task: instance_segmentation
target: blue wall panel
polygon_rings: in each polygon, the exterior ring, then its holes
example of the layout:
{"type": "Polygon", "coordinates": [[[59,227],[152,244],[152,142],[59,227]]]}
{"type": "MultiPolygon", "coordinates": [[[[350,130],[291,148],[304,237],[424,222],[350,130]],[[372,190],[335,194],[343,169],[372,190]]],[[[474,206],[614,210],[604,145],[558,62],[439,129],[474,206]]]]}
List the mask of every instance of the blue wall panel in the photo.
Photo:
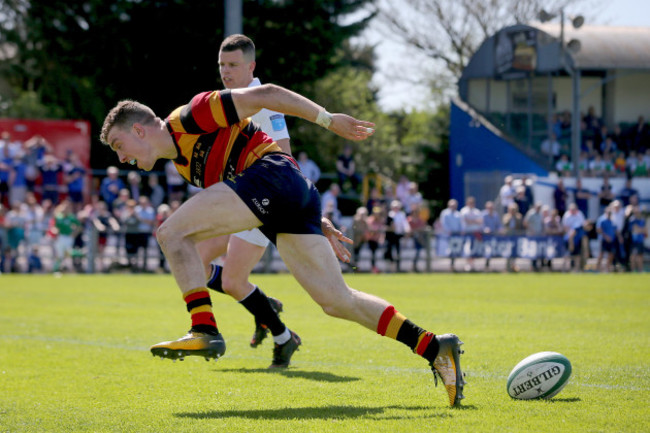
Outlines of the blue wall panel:
{"type": "Polygon", "coordinates": [[[503,171],[515,173],[529,173],[547,177],[548,172],[507,141],[494,133],[484,126],[456,104],[452,102],[451,107],[450,132],[450,170],[451,198],[457,199],[460,203],[464,203],[464,176],[466,172],[483,171],[503,171]]]}

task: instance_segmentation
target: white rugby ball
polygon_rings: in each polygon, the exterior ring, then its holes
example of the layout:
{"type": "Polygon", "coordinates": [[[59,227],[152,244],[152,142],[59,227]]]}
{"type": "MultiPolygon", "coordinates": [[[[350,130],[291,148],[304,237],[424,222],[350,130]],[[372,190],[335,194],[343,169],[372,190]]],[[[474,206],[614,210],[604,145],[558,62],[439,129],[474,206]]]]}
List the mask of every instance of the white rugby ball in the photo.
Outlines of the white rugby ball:
{"type": "Polygon", "coordinates": [[[562,354],[555,352],[540,352],[529,356],[517,364],[508,376],[507,385],[507,391],[511,398],[526,400],[543,398],[547,399],[556,395],[567,385],[572,372],[571,362],[562,354]]]}

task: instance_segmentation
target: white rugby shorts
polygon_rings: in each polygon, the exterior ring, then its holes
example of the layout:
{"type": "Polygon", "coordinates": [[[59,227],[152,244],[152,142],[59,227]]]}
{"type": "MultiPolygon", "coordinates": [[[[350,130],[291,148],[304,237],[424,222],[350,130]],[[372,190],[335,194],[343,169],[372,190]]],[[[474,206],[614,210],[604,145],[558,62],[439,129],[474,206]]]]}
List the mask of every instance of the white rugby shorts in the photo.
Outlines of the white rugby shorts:
{"type": "Polygon", "coordinates": [[[232,234],[235,236],[251,244],[255,245],[266,248],[270,242],[268,238],[259,230],[259,229],[255,228],[250,230],[232,234]]]}

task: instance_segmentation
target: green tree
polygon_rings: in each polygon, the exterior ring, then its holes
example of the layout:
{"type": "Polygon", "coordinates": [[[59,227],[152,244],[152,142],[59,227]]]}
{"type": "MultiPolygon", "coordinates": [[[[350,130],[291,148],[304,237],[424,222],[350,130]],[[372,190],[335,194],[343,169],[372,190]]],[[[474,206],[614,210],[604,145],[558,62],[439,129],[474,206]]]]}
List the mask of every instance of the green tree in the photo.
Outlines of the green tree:
{"type": "Polygon", "coordinates": [[[418,183],[424,198],[428,199],[434,215],[443,209],[449,193],[449,106],[441,105],[437,112],[422,112],[414,111],[406,115],[403,119],[401,130],[405,132],[401,140],[410,152],[404,156],[403,167],[403,173],[418,183]]]}
{"type": "MultiPolygon", "coordinates": [[[[2,4],[0,11],[7,19],[2,25],[2,40],[13,43],[19,48],[14,67],[2,72],[10,75],[5,79],[15,87],[13,97],[26,90],[34,90],[45,107],[59,107],[65,117],[89,119],[94,131],[98,131],[106,111],[120,99],[130,98],[142,101],[161,113],[167,113],[199,91],[218,88],[218,47],[223,37],[223,3],[185,0],[116,0],[109,2],[97,0],[10,0],[2,4]]],[[[334,54],[344,41],[358,33],[368,20],[361,19],[345,25],[340,24],[341,16],[355,11],[370,0],[316,0],[307,2],[296,0],[274,1],[244,1],[244,31],[261,46],[258,55],[259,73],[264,81],[277,83],[299,90],[336,67],[334,54]]],[[[93,146],[92,162],[95,167],[115,162],[115,156],[100,146],[93,146]]]]}
{"type": "MultiPolygon", "coordinates": [[[[444,107],[434,113],[422,111],[383,113],[376,103],[376,92],[371,83],[371,70],[362,69],[364,62],[357,60],[365,57],[362,50],[356,60],[348,58],[347,63],[357,65],[339,68],[316,82],[311,90],[319,103],[334,112],[350,112],[361,118],[375,122],[377,131],[369,140],[353,144],[359,169],[364,174],[379,174],[393,180],[404,174],[418,183],[424,196],[433,202],[443,201],[448,193],[449,176],[448,167],[448,108],[444,107]]],[[[308,122],[296,121],[291,126],[293,149],[304,150],[316,161],[324,172],[334,173],[336,158],[346,141],[332,134],[323,134],[319,127],[308,122]]]]}

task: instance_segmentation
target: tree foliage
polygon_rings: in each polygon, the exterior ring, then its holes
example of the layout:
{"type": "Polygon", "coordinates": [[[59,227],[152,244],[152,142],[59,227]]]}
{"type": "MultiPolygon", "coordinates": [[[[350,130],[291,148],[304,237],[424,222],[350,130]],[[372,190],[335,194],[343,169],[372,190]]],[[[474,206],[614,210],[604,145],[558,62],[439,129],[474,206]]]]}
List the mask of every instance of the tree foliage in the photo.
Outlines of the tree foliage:
{"type": "MultiPolygon", "coordinates": [[[[137,99],[164,115],[202,90],[220,88],[217,53],[223,34],[223,2],[179,0],[6,0],[0,4],[0,14],[7,19],[0,20],[0,44],[9,43],[16,47],[18,55],[0,63],[0,72],[13,89],[0,89],[0,114],[21,117],[56,117],[89,119],[95,136],[108,109],[121,99],[137,99]]],[[[442,117],[422,112],[383,113],[377,105],[377,89],[371,85],[374,57],[372,47],[351,46],[350,38],[358,34],[374,16],[366,14],[355,19],[341,19],[374,0],[252,0],[243,2],[244,30],[257,44],[257,75],[265,82],[273,82],[303,93],[334,112],[346,112],[377,123],[377,131],[372,139],[355,145],[359,166],[363,172],[379,173],[395,179],[402,173],[428,186],[432,177],[444,176],[445,146],[442,117]]],[[[289,119],[294,150],[306,150],[325,171],[333,171],[337,155],[345,143],[342,139],[304,120],[289,119]]],[[[118,163],[113,153],[103,146],[94,146],[90,161],[95,169],[118,163]]],[[[423,191],[428,197],[435,191],[427,186],[423,191]]]]}
{"type": "MultiPolygon", "coordinates": [[[[198,91],[222,87],[218,80],[218,48],[223,36],[223,2],[180,0],[116,0],[108,2],[101,0],[8,0],[0,10],[7,19],[3,21],[1,42],[11,42],[17,46],[19,55],[12,62],[12,69],[3,71],[14,87],[12,95],[2,95],[4,100],[15,98],[23,91],[34,90],[45,107],[55,107],[67,117],[89,119],[94,131],[98,130],[108,109],[121,99],[136,99],[165,114],[186,101],[198,91]]],[[[244,2],[244,32],[258,43],[258,72],[263,81],[276,83],[298,90],[336,67],[334,53],[341,44],[363,28],[367,20],[362,19],[341,25],[341,16],[354,11],[370,0],[316,0],[307,2],[296,0],[253,0],[244,2]]],[[[95,146],[92,160],[95,165],[113,159],[112,155],[95,146]]]]}
{"type": "MultiPolygon", "coordinates": [[[[421,190],[424,196],[436,202],[444,199],[448,193],[448,110],[444,109],[434,113],[420,111],[383,113],[376,103],[376,91],[370,83],[371,75],[369,70],[360,72],[358,68],[348,67],[337,69],[315,83],[313,90],[316,99],[331,111],[350,112],[361,118],[373,121],[376,125],[376,132],[371,138],[365,141],[353,144],[355,159],[362,174],[376,173],[394,180],[404,174],[421,185],[421,190]]],[[[297,120],[291,127],[292,137],[292,146],[296,151],[305,150],[321,167],[325,171],[333,171],[337,156],[346,142],[342,139],[331,134],[323,134],[318,126],[297,120]],[[318,142],[313,141],[313,137],[319,137],[318,142]]]]}
{"type": "Polygon", "coordinates": [[[428,82],[436,94],[441,88],[450,93],[465,67],[482,42],[505,26],[534,21],[541,10],[558,11],[563,8],[571,8],[580,3],[598,4],[598,0],[398,0],[378,0],[375,5],[378,20],[375,28],[388,37],[401,42],[406,47],[414,49],[427,59],[432,59],[437,66],[436,68],[424,68],[410,77],[415,82],[428,82]]]}

